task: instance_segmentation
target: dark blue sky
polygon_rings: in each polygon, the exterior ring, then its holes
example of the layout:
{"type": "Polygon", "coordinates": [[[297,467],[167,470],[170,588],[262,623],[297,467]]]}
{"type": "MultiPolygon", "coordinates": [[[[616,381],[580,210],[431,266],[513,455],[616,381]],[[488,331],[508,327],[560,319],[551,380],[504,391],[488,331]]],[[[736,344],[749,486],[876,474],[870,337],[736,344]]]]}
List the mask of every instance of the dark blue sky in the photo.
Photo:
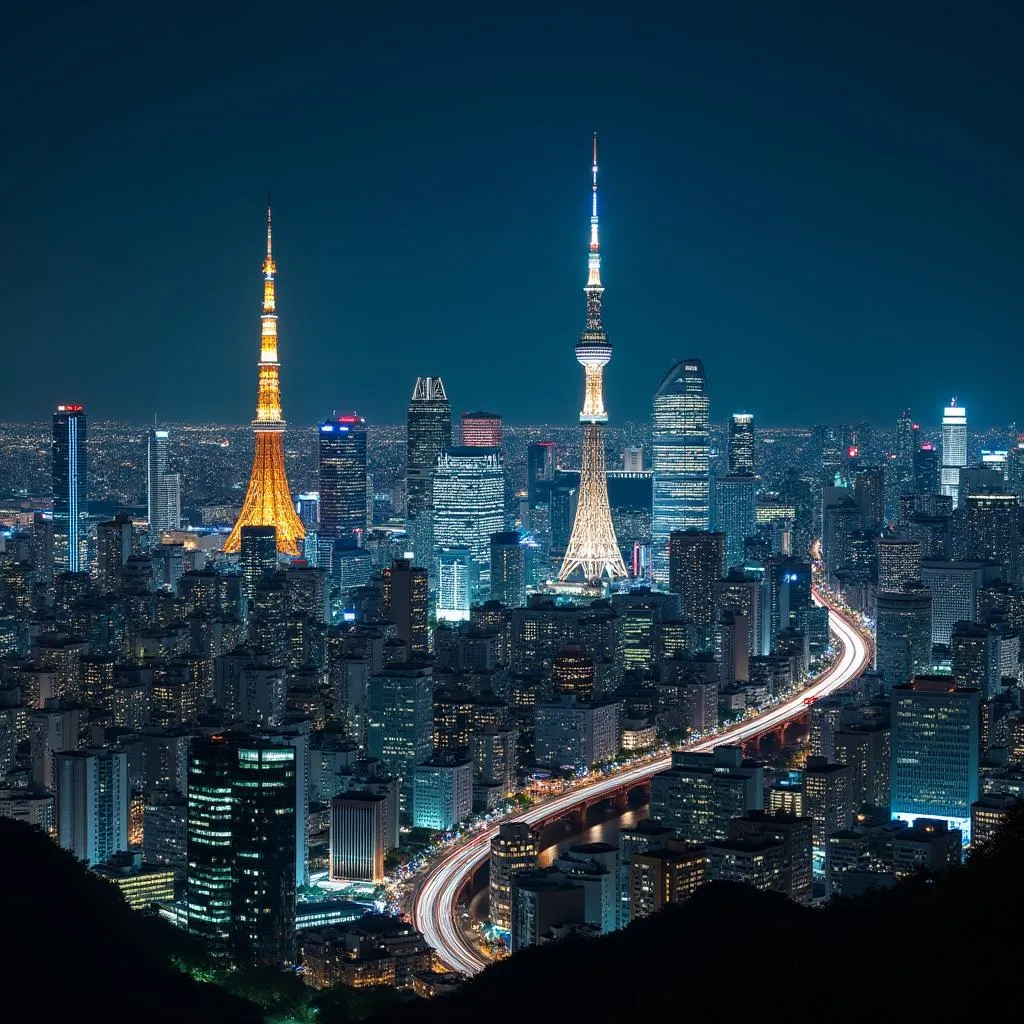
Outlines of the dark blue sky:
{"type": "Polygon", "coordinates": [[[5,84],[0,171],[0,278],[4,331],[0,419],[44,418],[56,401],[83,401],[93,417],[247,421],[255,404],[264,195],[273,189],[285,415],[296,424],[351,406],[378,422],[400,420],[417,374],[442,374],[456,411],[488,407],[514,422],[569,422],[578,411],[583,377],[571,350],[583,321],[590,132],[600,132],[606,325],[615,349],[605,389],[612,420],[644,418],[661,375],[676,358],[699,356],[706,362],[715,419],[743,406],[770,423],[893,419],[905,404],[928,423],[956,391],[978,426],[1018,418],[1024,318],[1024,77],[1020,4],[783,3],[610,5],[547,5],[565,14],[480,14],[494,5],[185,3],[177,5],[16,3],[0,41],[5,84]],[[390,11],[376,16],[347,13],[356,6],[390,11]]]}

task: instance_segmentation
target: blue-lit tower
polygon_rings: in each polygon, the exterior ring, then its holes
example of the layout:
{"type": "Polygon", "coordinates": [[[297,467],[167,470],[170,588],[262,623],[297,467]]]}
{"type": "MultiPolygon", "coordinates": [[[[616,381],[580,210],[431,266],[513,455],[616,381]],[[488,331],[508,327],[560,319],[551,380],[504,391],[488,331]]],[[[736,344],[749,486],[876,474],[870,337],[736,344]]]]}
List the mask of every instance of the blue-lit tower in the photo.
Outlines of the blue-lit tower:
{"type": "Polygon", "coordinates": [[[56,572],[84,572],[87,564],[88,516],[87,458],[86,448],[87,432],[86,416],[82,404],[65,404],[58,406],[53,416],[52,449],[53,516],[53,535],[54,567],[56,572]]]}

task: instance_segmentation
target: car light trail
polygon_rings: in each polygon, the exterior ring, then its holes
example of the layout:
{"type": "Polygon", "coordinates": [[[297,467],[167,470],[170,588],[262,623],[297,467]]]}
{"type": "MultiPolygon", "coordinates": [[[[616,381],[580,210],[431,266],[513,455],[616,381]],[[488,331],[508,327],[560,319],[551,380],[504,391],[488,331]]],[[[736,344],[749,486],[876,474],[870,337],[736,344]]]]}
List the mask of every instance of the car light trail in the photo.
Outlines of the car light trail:
{"type": "MultiPolygon", "coordinates": [[[[472,975],[482,970],[488,962],[465,934],[458,919],[459,896],[463,888],[489,855],[490,843],[501,823],[518,822],[534,825],[570,810],[578,804],[642,781],[671,766],[671,756],[666,754],[553,797],[477,832],[452,847],[432,866],[414,896],[411,912],[414,925],[451,969],[472,975]]],[[[791,698],[714,736],[687,746],[692,751],[707,752],[719,745],[741,743],[780,726],[804,713],[808,703],[833,693],[857,678],[869,666],[870,647],[850,618],[830,605],[829,627],[841,646],[839,657],[814,683],[791,698]]],[[[825,605],[825,601],[816,590],[814,596],[817,603],[825,605]]]]}

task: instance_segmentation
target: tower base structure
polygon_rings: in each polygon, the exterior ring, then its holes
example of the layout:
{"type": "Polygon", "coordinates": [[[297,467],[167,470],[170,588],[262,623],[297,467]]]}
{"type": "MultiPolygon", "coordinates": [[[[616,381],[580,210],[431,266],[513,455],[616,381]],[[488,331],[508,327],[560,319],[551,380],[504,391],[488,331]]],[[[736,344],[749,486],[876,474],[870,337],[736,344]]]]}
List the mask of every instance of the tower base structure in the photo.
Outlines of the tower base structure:
{"type": "Polygon", "coordinates": [[[255,453],[248,489],[238,518],[222,549],[227,553],[240,552],[242,528],[248,526],[271,526],[276,528],[278,553],[299,557],[302,553],[300,545],[305,535],[305,529],[295,510],[286,475],[283,446],[283,431],[257,431],[255,435],[255,453]]]}
{"type": "Polygon", "coordinates": [[[577,509],[572,532],[558,576],[559,581],[565,582],[580,570],[585,581],[597,582],[606,577],[614,580],[626,576],[627,572],[616,538],[612,522],[607,487],[605,443],[603,429],[599,423],[585,423],[583,432],[582,459],[577,509]]]}

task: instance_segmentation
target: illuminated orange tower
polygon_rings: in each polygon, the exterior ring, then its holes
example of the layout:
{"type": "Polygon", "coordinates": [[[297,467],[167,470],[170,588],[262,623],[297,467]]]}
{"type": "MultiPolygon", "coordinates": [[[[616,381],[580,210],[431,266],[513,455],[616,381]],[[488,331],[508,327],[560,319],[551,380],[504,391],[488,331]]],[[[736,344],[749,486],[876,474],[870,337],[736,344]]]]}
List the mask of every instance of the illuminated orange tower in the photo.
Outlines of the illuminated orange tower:
{"type": "Polygon", "coordinates": [[[279,552],[293,556],[299,556],[299,543],[306,533],[294,507],[286,475],[283,447],[284,422],[281,408],[275,291],[276,266],[272,254],[271,209],[268,202],[267,213],[267,247],[263,266],[264,286],[261,351],[259,366],[257,414],[253,424],[255,439],[254,462],[247,491],[240,514],[224,545],[224,551],[230,553],[240,551],[242,528],[248,526],[272,526],[276,528],[277,548],[279,552]]]}

